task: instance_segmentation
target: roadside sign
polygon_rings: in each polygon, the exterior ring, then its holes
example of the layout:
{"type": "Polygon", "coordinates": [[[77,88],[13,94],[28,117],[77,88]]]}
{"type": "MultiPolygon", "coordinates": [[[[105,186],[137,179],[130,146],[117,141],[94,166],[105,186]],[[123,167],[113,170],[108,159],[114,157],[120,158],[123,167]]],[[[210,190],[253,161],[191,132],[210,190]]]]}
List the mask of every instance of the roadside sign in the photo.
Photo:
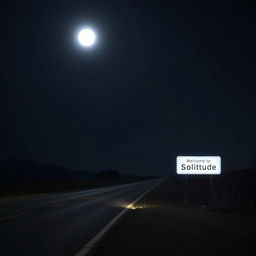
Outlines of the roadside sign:
{"type": "Polygon", "coordinates": [[[177,174],[182,175],[219,175],[221,172],[221,157],[219,156],[177,156],[176,161],[176,170],[177,174]]]}

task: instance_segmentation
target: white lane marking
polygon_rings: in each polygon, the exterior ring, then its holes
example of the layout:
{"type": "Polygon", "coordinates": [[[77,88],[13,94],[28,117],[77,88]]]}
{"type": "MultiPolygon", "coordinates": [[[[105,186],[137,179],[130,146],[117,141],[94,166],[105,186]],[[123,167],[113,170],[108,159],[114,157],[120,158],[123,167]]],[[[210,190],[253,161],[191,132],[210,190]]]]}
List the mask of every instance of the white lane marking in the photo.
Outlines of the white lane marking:
{"type": "Polygon", "coordinates": [[[23,213],[19,213],[7,216],[1,217],[0,216],[0,221],[15,217],[25,215],[24,211],[23,213]]]}
{"type": "Polygon", "coordinates": [[[109,222],[101,231],[86,244],[85,245],[75,256],[85,256],[89,255],[94,248],[95,250],[95,248],[99,241],[103,239],[103,238],[120,219],[121,221],[121,219],[129,209],[128,207],[132,207],[135,204],[143,197],[150,192],[164,181],[166,179],[161,179],[161,181],[159,182],[154,186],[145,192],[134,201],[130,204],[129,204],[127,208],[126,208],[109,222]]]}

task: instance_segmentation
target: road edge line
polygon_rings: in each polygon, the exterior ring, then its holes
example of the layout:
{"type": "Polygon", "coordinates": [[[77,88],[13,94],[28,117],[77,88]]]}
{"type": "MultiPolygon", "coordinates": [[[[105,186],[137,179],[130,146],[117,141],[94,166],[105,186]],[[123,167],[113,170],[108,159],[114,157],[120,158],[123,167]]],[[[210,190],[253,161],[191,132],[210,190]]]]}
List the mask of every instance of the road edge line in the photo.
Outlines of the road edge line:
{"type": "Polygon", "coordinates": [[[168,178],[163,178],[161,181],[151,188],[145,192],[140,196],[136,199],[123,210],[115,217],[102,229],[87,243],[85,245],[79,252],[74,255],[77,256],[88,256],[92,254],[96,249],[99,244],[105,237],[107,233],[109,233],[112,228],[122,219],[129,209],[129,207],[131,207],[135,204],[142,198],[147,194],[153,190],[167,179],[168,178]]]}

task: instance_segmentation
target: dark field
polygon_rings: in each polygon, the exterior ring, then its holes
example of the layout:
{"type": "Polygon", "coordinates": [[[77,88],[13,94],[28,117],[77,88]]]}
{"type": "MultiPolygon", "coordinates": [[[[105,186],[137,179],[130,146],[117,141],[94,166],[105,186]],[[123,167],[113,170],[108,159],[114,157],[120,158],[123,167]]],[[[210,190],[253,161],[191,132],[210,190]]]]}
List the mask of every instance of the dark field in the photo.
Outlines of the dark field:
{"type": "MultiPolygon", "coordinates": [[[[256,255],[256,247],[254,238],[256,237],[256,215],[253,209],[242,211],[233,208],[228,210],[219,209],[210,203],[209,193],[205,192],[201,201],[205,204],[200,204],[196,191],[190,194],[190,198],[184,206],[183,190],[184,180],[180,179],[176,180],[168,180],[161,185],[149,194],[136,205],[136,209],[130,210],[123,220],[113,230],[105,240],[100,245],[96,252],[96,256],[121,255],[170,255],[174,256],[179,255],[244,255],[248,256],[256,255]],[[193,201],[193,196],[197,200],[193,201]]],[[[201,190],[199,186],[197,191],[201,190]]],[[[229,195],[227,191],[226,198],[229,195]]]]}
{"type": "Polygon", "coordinates": [[[104,170],[95,172],[86,170],[73,170],[62,167],[39,163],[28,160],[2,159],[4,160],[0,160],[0,198],[3,198],[17,196],[40,193],[63,192],[75,190],[79,190],[96,187],[110,186],[146,180],[154,177],[147,177],[123,174],[116,170],[104,170]]]}

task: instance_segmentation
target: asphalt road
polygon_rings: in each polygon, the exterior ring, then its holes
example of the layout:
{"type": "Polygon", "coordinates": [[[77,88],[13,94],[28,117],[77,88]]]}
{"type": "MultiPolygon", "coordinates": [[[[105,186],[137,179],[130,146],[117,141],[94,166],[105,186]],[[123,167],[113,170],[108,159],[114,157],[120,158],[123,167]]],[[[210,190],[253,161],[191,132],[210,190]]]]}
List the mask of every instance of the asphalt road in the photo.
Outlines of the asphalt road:
{"type": "Polygon", "coordinates": [[[76,192],[47,194],[34,196],[7,202],[0,202],[0,256],[59,256],[73,256],[91,239],[110,221],[128,205],[145,192],[161,181],[159,180],[154,180],[129,184],[87,190],[76,192]]]}

